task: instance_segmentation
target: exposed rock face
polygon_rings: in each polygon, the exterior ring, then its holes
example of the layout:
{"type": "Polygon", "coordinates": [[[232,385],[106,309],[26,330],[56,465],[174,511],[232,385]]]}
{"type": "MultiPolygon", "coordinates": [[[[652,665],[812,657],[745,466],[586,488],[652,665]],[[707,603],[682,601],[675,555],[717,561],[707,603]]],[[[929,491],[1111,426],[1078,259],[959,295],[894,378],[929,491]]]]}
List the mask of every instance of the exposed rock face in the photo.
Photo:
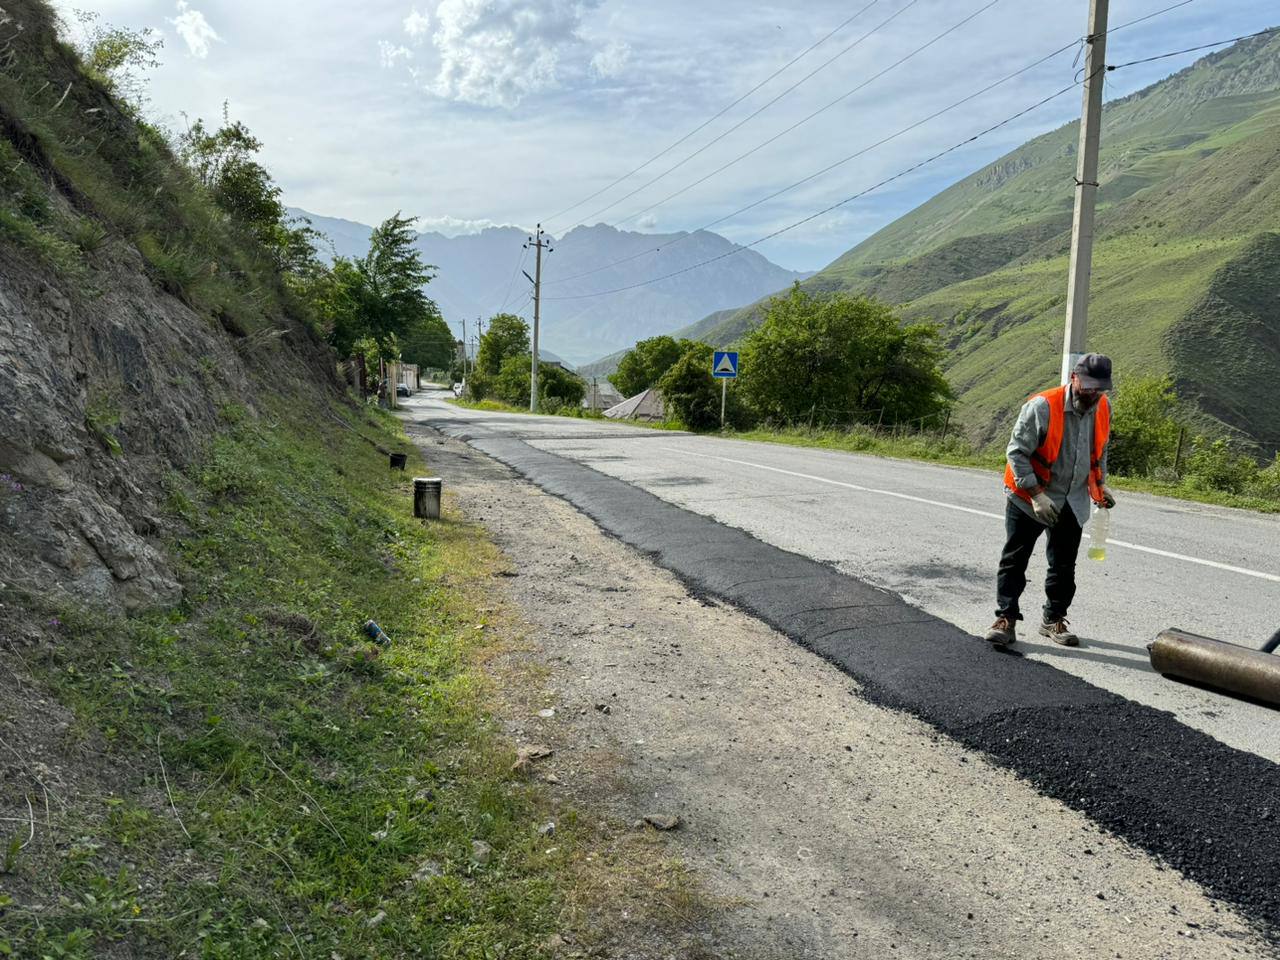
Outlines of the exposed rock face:
{"type": "Polygon", "coordinates": [[[296,382],[333,380],[323,347],[294,321],[276,320],[278,337],[265,344],[238,340],[156,287],[144,272],[141,257],[131,245],[112,241],[96,254],[92,280],[61,280],[0,244],[0,581],[33,592],[62,594],[91,605],[124,611],[176,600],[181,589],[161,546],[166,477],[196,460],[220,425],[219,408],[233,401],[252,409],[265,379],[255,376],[252,364],[264,360],[296,382]]]}

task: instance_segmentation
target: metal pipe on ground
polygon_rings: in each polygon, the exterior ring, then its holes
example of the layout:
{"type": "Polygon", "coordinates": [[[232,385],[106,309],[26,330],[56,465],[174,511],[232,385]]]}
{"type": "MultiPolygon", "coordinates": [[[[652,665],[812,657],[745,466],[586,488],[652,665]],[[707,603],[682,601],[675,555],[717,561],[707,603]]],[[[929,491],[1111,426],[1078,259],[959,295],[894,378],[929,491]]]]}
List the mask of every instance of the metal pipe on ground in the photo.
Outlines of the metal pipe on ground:
{"type": "Polygon", "coordinates": [[[415,518],[428,519],[439,519],[441,506],[442,478],[415,478],[413,482],[414,501],[413,506],[415,518]]]}
{"type": "Polygon", "coordinates": [[[1174,629],[1168,629],[1159,634],[1148,647],[1152,667],[1163,675],[1178,678],[1280,707],[1280,657],[1272,653],[1280,644],[1280,630],[1260,649],[1253,649],[1174,629]]]}

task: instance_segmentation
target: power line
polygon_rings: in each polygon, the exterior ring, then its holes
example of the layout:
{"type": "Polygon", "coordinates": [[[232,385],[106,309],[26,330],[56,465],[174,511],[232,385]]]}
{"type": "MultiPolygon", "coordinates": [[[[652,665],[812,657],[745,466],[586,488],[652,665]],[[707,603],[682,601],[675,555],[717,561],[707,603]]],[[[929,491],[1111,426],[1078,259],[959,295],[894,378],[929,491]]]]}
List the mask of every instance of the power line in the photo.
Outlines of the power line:
{"type": "Polygon", "coordinates": [[[597,268],[568,277],[547,281],[547,285],[581,278],[668,248],[698,232],[707,230],[784,194],[817,178],[967,103],[1015,78],[1074,48],[1081,41],[1077,39],[957,101],[863,148],[836,161],[821,169],[770,194],[681,235],[669,243],[659,247],[645,250],[597,268]]]}
{"type": "Polygon", "coordinates": [[[515,267],[512,272],[509,280],[505,296],[497,312],[500,313],[506,308],[507,304],[511,297],[512,289],[517,275],[522,268],[527,257],[527,247],[522,244],[520,254],[515,267]]]}
{"type": "Polygon", "coordinates": [[[545,299],[560,301],[592,298],[621,292],[645,286],[683,274],[745,251],[784,234],[908,175],[917,170],[1009,124],[1077,88],[1082,83],[1078,80],[1003,120],[855,194],[744,245],[737,246],[732,250],[658,277],[613,289],[594,293],[545,299]]]}
{"type": "MultiPolygon", "coordinates": [[[[1079,80],[994,125],[853,195],[744,245],[727,252],[664,275],[614,289],[588,294],[551,298],[546,300],[572,300],[594,298],[645,286],[689,272],[755,247],[801,226],[905,176],[1003,127],[1080,86],[1085,81],[1079,80]]],[[[1099,71],[1113,71],[1210,47],[1218,46],[1279,32],[1279,27],[1223,41],[1194,47],[1120,64],[1098,67],[1099,71]]],[[[1181,2],[1173,7],[1185,5],[1181,2]]]]}
{"type": "Polygon", "coordinates": [[[589,196],[560,211],[551,217],[547,222],[552,222],[569,212],[601,195],[642,170],[688,140],[759,90],[843,29],[880,1],[873,0],[760,82],[689,132],[635,168],[589,196]]]}
{"type": "Polygon", "coordinates": [[[1245,40],[1268,35],[1280,31],[1280,27],[1267,29],[1246,35],[1239,36],[1226,40],[1203,44],[1167,53],[1114,65],[1108,65],[1107,70],[1112,71],[1128,67],[1152,62],[1215,47],[1228,45],[1245,40]]]}
{"type": "MultiPolygon", "coordinates": [[[[754,111],[658,175],[634,190],[576,222],[570,229],[588,222],[653,185],[740,128],[837,60],[848,53],[919,2],[921,0],[909,0],[904,6],[786,89],[754,111]]],[[[1000,0],[990,0],[994,3],[1000,0]]]]}
{"type": "MultiPolygon", "coordinates": [[[[852,160],[857,158],[961,106],[1085,42],[1088,38],[1078,38],[1014,72],[920,120],[781,189],[719,218],[678,236],[670,242],[623,257],[604,265],[566,277],[544,281],[546,286],[582,278],[643,257],[659,253],[701,231],[708,230],[809,182],[852,160]]],[[[1188,5],[1196,0],[1182,0],[1169,6],[1111,28],[1106,32],[1110,35],[1188,5]]],[[[792,127],[702,179],[707,179],[789,132],[792,127]]],[[[623,223],[648,211],[649,207],[617,223],[623,223]]],[[[856,92],[856,88],[831,103],[829,107],[856,92]]],[[[662,204],[684,190],[663,199],[662,204]]],[[[952,30],[962,25],[966,20],[955,26],[952,30]]],[[[695,187],[701,180],[689,185],[695,187]]],[[[983,11],[979,10],[967,20],[983,11]]],[[[812,118],[813,114],[800,123],[812,118]]]]}
{"type": "Polygon", "coordinates": [[[717,175],[769,145],[840,103],[957,30],[1000,1],[991,0],[987,4],[874,75],[812,113],[713,171],[659,201],[616,222],[615,226],[636,218],[660,206],[717,175]]]}

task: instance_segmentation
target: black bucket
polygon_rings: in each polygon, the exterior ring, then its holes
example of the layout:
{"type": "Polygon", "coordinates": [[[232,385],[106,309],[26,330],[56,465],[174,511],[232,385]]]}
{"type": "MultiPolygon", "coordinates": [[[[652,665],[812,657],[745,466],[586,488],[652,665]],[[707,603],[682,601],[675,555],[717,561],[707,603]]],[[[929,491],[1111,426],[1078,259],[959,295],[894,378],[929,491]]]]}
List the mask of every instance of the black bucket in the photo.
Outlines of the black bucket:
{"type": "Polygon", "coordinates": [[[398,469],[402,471],[406,470],[407,460],[407,454],[403,453],[390,453],[390,469],[398,469]]]}

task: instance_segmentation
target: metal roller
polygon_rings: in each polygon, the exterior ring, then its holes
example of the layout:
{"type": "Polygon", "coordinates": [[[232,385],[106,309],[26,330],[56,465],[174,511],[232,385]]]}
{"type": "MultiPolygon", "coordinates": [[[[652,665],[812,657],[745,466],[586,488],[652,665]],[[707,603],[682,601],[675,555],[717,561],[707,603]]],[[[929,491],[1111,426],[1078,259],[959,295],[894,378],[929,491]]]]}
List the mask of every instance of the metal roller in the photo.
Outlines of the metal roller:
{"type": "Polygon", "coordinates": [[[1158,635],[1148,648],[1153,668],[1163,675],[1180,678],[1280,707],[1280,657],[1272,653],[1280,644],[1280,630],[1260,649],[1253,649],[1174,629],[1168,629],[1158,635]]]}

